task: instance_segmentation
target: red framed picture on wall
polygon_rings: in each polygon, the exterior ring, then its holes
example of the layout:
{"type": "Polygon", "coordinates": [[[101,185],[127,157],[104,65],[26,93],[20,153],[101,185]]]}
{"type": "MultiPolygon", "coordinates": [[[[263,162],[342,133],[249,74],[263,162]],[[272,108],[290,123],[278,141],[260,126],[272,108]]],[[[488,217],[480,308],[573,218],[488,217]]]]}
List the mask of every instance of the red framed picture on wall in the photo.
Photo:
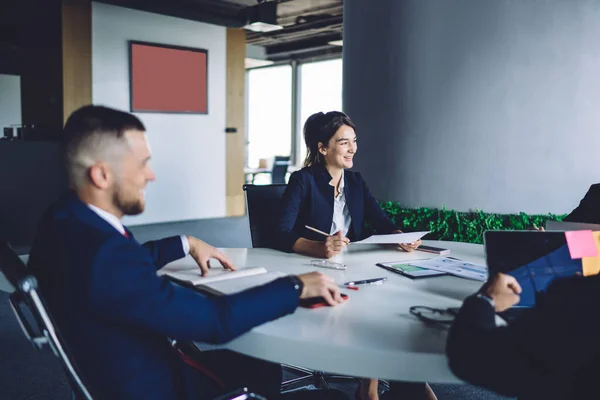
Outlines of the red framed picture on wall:
{"type": "Polygon", "coordinates": [[[207,72],[208,60],[208,50],[135,41],[129,41],[130,77],[130,112],[179,113],[208,114],[207,72]]]}

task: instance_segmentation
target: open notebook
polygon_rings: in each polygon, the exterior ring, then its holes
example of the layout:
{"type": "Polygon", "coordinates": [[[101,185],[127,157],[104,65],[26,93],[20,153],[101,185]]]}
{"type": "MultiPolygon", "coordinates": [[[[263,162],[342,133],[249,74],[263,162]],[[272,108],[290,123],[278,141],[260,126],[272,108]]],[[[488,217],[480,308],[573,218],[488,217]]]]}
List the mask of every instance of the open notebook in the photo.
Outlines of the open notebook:
{"type": "Polygon", "coordinates": [[[280,272],[268,272],[265,268],[259,267],[242,268],[236,271],[231,271],[218,268],[210,269],[207,276],[202,277],[200,268],[196,266],[183,266],[170,264],[166,266],[156,273],[160,276],[167,276],[186,285],[207,293],[218,295],[227,295],[239,292],[254,287],[263,285],[285,275],[280,272]]]}

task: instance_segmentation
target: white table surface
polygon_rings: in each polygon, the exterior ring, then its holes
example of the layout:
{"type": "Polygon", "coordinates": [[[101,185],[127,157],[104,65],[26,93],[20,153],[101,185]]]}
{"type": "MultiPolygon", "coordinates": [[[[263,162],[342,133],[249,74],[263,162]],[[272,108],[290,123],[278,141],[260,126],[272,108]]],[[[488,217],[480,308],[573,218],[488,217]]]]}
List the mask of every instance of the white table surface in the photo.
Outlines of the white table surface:
{"type": "MultiPolygon", "coordinates": [[[[464,298],[478,290],[482,283],[449,276],[412,280],[376,266],[378,262],[425,259],[437,256],[426,252],[407,253],[388,248],[384,249],[371,245],[349,245],[348,251],[335,258],[348,266],[346,272],[309,266],[310,257],[264,249],[221,249],[239,267],[263,266],[268,270],[297,274],[318,270],[330,275],[339,283],[366,278],[389,277],[383,285],[361,285],[360,291],[342,290],[350,296],[347,302],[339,306],[314,309],[298,309],[295,313],[255,328],[224,346],[237,352],[274,362],[297,365],[327,372],[360,377],[375,377],[392,380],[425,381],[432,383],[456,383],[461,382],[449,370],[444,352],[447,332],[444,328],[426,325],[409,313],[409,308],[415,304],[438,308],[459,307],[464,298]]],[[[427,244],[452,249],[451,256],[479,264],[485,264],[483,246],[466,243],[423,241],[427,244]]],[[[177,262],[191,262],[188,258],[177,262]]]]}

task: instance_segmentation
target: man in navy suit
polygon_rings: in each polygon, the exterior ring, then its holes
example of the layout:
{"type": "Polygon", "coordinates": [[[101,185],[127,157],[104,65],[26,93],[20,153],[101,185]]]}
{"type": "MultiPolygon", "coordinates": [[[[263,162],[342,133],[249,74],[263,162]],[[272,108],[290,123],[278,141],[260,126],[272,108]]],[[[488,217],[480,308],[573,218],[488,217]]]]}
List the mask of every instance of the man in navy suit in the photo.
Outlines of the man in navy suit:
{"type": "MultiPolygon", "coordinates": [[[[145,186],[156,178],[149,164],[150,154],[143,124],[133,115],[104,107],[86,106],[74,112],[65,125],[65,157],[72,192],[55,205],[43,218],[30,255],[29,266],[38,279],[41,292],[60,332],[94,397],[112,399],[210,399],[230,389],[227,382],[240,382],[226,375],[234,372],[235,365],[223,366],[224,359],[215,360],[223,374],[217,376],[208,369],[203,374],[182,360],[167,339],[221,343],[231,340],[256,326],[294,312],[300,299],[321,296],[332,306],[343,301],[333,279],[319,273],[284,277],[265,285],[230,296],[209,298],[157,276],[156,271],[166,264],[190,254],[205,275],[211,258],[219,260],[225,269],[236,269],[229,260],[215,248],[194,237],[176,236],[140,245],[120,222],[122,216],[140,214],[145,208],[145,186]]],[[[253,364],[244,357],[245,366],[253,364]]],[[[243,382],[251,388],[254,382],[243,382]]],[[[275,392],[270,398],[279,397],[275,392]]]]}

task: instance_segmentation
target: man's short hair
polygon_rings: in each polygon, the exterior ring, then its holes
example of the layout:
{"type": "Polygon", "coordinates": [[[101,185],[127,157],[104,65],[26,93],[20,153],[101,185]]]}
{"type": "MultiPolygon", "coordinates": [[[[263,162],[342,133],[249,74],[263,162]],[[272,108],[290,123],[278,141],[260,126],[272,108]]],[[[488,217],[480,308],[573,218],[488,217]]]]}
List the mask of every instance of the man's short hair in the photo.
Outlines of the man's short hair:
{"type": "Polygon", "coordinates": [[[64,127],[63,146],[67,171],[71,187],[76,190],[89,182],[89,168],[99,161],[113,162],[119,159],[129,147],[124,135],[125,131],[130,130],[146,131],[143,123],[135,116],[129,113],[101,106],[87,105],[73,112],[68,119],[64,127]]]}

